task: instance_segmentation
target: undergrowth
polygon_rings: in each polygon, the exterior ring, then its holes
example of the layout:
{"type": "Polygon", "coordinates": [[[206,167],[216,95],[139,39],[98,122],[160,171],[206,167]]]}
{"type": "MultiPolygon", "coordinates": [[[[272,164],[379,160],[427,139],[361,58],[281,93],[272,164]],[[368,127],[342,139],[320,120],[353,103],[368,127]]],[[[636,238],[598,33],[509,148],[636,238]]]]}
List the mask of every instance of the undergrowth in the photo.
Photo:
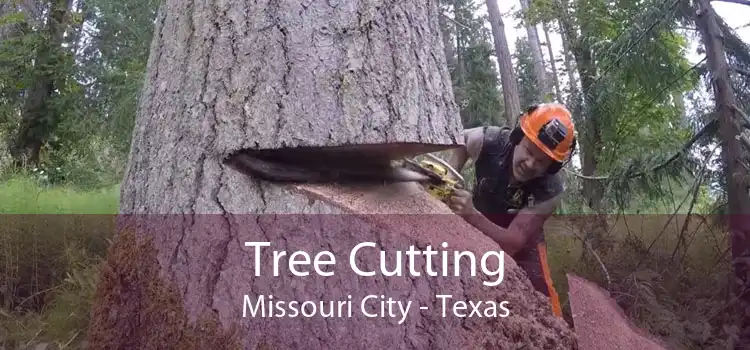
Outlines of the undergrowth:
{"type": "MultiPolygon", "coordinates": [[[[655,215],[610,216],[611,230],[602,234],[605,239],[616,242],[611,250],[595,249],[603,262],[582,258],[585,249],[580,240],[569,234],[584,231],[571,215],[560,215],[551,220],[547,234],[549,257],[555,283],[566,313],[570,315],[565,274],[571,272],[605,286],[637,325],[662,338],[679,349],[698,349],[725,348],[733,332],[726,317],[732,306],[727,286],[729,268],[727,252],[728,242],[725,232],[698,216],[693,216],[684,231],[685,216],[655,215]]],[[[118,186],[95,190],[84,190],[62,187],[48,187],[26,177],[14,177],[0,184],[0,213],[6,214],[0,231],[0,347],[15,348],[40,342],[54,343],[61,348],[79,348],[86,337],[92,298],[98,278],[97,267],[104,257],[114,225],[113,216],[92,214],[114,214],[118,207],[118,186]],[[22,214],[69,214],[26,216],[22,214]]]]}
{"type": "Polygon", "coordinates": [[[724,349],[736,330],[728,326],[732,321],[729,317],[732,304],[731,295],[728,290],[730,271],[727,233],[699,215],[682,215],[610,215],[608,219],[610,227],[604,239],[615,242],[610,250],[585,246],[580,238],[569,234],[581,232],[580,225],[570,222],[576,219],[572,216],[563,216],[552,219],[560,222],[548,226],[555,226],[547,235],[552,273],[566,313],[570,315],[570,304],[568,300],[566,273],[573,273],[595,282],[606,289],[635,324],[662,339],[676,349],[724,349]],[[595,250],[601,262],[593,258],[582,258],[585,252],[595,250]]]}
{"type": "Polygon", "coordinates": [[[93,214],[115,214],[118,207],[118,186],[95,190],[84,191],[63,187],[48,188],[29,177],[14,177],[0,184],[0,214],[3,221],[0,225],[0,348],[23,348],[28,344],[43,343],[54,343],[61,348],[70,347],[75,349],[84,337],[88,321],[91,297],[97,280],[96,267],[106,251],[110,234],[114,228],[114,216],[93,214]]]}

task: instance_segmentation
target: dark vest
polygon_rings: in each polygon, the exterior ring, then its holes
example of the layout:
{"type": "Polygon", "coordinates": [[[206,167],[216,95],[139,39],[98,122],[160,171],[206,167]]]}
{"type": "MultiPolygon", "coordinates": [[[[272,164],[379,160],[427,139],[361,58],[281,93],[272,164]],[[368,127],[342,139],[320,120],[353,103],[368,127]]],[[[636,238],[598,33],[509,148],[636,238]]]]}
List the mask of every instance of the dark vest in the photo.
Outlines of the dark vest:
{"type": "Polygon", "coordinates": [[[530,193],[529,187],[534,185],[533,182],[528,184],[511,186],[510,181],[512,174],[512,157],[514,146],[509,140],[510,129],[491,126],[484,128],[485,135],[481,152],[475,163],[475,175],[476,183],[473,193],[474,206],[492,222],[502,227],[507,227],[516,215],[506,213],[510,209],[520,209],[528,205],[530,193]]]}

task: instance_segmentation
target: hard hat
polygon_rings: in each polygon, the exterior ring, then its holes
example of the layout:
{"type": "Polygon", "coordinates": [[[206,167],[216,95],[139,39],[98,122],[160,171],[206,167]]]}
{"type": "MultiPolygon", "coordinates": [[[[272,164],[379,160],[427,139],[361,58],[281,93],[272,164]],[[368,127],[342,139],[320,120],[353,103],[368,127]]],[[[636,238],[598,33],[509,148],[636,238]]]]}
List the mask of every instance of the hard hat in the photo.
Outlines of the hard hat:
{"type": "Polygon", "coordinates": [[[520,119],[520,127],[526,137],[544,152],[553,159],[558,162],[563,162],[572,151],[575,146],[575,127],[572,119],[572,115],[566,107],[558,103],[548,103],[532,106],[520,119]]]}

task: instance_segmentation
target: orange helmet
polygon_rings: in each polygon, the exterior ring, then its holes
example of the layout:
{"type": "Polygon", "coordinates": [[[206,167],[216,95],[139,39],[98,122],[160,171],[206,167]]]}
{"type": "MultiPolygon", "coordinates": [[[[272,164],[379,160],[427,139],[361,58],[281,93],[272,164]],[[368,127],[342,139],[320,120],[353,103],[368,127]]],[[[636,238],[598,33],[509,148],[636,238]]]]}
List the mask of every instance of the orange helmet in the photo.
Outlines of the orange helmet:
{"type": "Polygon", "coordinates": [[[547,104],[539,104],[529,109],[525,114],[521,116],[520,127],[526,137],[553,159],[558,162],[563,162],[573,149],[575,142],[575,129],[571,114],[565,106],[557,103],[551,103],[547,104]]]}

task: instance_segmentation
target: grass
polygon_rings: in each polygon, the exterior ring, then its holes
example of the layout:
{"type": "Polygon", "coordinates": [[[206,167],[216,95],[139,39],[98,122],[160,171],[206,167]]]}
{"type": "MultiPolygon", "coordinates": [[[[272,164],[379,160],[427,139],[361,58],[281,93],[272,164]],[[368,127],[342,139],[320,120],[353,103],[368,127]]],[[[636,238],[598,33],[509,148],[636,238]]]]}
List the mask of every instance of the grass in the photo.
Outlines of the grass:
{"type": "Polygon", "coordinates": [[[81,192],[72,188],[62,187],[45,188],[30,178],[18,176],[0,184],[0,214],[113,214],[117,212],[119,204],[119,185],[99,190],[81,192]]]}
{"type": "Polygon", "coordinates": [[[119,185],[98,190],[82,191],[64,187],[47,188],[30,179],[18,176],[0,184],[0,214],[3,221],[0,225],[0,348],[23,348],[27,345],[41,342],[54,343],[60,348],[70,347],[77,348],[84,335],[88,320],[89,303],[96,284],[96,268],[108,245],[109,234],[113,232],[114,216],[92,214],[115,214],[118,207],[119,185]]]}
{"type": "MultiPolygon", "coordinates": [[[[0,212],[5,221],[0,228],[0,348],[18,348],[40,342],[54,343],[61,348],[78,348],[85,337],[92,294],[97,281],[97,266],[105,253],[113,226],[112,215],[83,215],[88,214],[114,214],[118,209],[119,186],[87,191],[66,187],[44,187],[27,178],[19,176],[0,183],[0,212]],[[65,215],[25,215],[21,214],[69,214],[65,215]]],[[[670,219],[669,215],[631,215],[617,218],[610,216],[611,229],[604,237],[614,243],[611,250],[597,249],[611,278],[610,292],[631,318],[640,326],[683,349],[720,348],[728,336],[723,312],[727,307],[725,286],[729,269],[725,253],[728,243],[723,231],[709,227],[696,216],[683,232],[684,215],[670,219]]],[[[580,258],[585,250],[580,240],[568,234],[594,229],[583,227],[563,215],[549,221],[547,238],[550,264],[554,280],[566,312],[570,312],[567,297],[566,273],[572,272],[605,286],[607,282],[598,261],[580,258]]],[[[584,226],[592,220],[585,219],[584,226]]]]}

